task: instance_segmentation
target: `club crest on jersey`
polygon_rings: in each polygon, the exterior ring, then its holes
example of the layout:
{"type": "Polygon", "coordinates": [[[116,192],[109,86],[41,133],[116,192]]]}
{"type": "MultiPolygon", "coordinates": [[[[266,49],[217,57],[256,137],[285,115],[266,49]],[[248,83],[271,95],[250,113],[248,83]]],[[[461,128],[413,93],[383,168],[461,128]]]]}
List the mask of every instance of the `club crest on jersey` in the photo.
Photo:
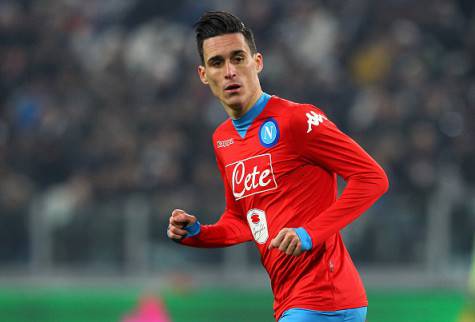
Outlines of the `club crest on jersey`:
{"type": "Polygon", "coordinates": [[[269,118],[262,124],[259,130],[259,136],[260,142],[264,147],[269,148],[273,146],[278,142],[280,134],[279,132],[279,128],[277,123],[273,118],[269,118]]]}
{"type": "Polygon", "coordinates": [[[267,240],[269,235],[268,234],[268,230],[267,225],[266,216],[264,211],[259,209],[252,209],[248,211],[247,216],[248,223],[250,227],[251,231],[256,242],[260,244],[264,244],[267,240]]]}
{"type": "Polygon", "coordinates": [[[314,111],[309,112],[311,113],[306,113],[308,126],[307,133],[311,132],[312,130],[312,126],[319,126],[320,123],[323,123],[324,120],[329,120],[325,116],[321,114],[318,114],[314,111]]]}
{"type": "Polygon", "coordinates": [[[256,194],[266,192],[272,190],[277,189],[277,185],[272,166],[271,154],[267,153],[267,154],[258,155],[226,165],[225,168],[226,176],[231,185],[234,198],[237,200],[256,194]]]}

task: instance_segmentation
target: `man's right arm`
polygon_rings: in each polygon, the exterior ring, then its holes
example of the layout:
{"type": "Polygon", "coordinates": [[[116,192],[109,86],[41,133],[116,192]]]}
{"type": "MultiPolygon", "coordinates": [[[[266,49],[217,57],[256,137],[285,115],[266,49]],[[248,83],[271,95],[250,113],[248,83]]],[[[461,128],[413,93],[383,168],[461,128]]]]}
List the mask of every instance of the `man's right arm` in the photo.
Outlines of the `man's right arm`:
{"type": "MultiPolygon", "coordinates": [[[[197,222],[191,224],[184,228],[179,228],[178,225],[170,225],[168,232],[168,236],[172,239],[182,244],[187,246],[204,248],[221,247],[226,247],[252,240],[252,237],[248,227],[241,219],[231,212],[225,211],[217,223],[210,225],[202,225],[197,222]],[[194,227],[198,232],[195,236],[186,229],[189,227],[194,227]]],[[[191,217],[195,216],[187,215],[191,217]]],[[[172,221],[173,214],[171,218],[172,221]]]]}
{"type": "Polygon", "coordinates": [[[226,208],[224,212],[216,223],[211,225],[201,225],[197,220],[195,216],[190,215],[183,211],[178,209],[174,210],[170,219],[170,223],[168,231],[168,237],[186,246],[207,248],[216,247],[227,247],[244,242],[251,241],[253,237],[245,218],[240,213],[240,209],[233,196],[225,177],[224,169],[217,159],[218,166],[224,183],[226,203],[226,208]]]}

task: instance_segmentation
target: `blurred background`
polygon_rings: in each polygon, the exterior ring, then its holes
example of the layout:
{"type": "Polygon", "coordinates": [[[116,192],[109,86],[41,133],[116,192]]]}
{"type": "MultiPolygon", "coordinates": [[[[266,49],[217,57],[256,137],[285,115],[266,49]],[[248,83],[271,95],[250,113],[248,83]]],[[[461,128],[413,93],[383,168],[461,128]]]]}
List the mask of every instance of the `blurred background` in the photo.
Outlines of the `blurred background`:
{"type": "Polygon", "coordinates": [[[235,322],[272,321],[272,293],[253,243],[226,249],[201,250],[182,247],[167,240],[166,229],[170,210],[179,207],[199,216],[201,223],[214,223],[224,208],[223,188],[212,151],[211,133],[226,116],[221,106],[197,77],[198,58],[192,25],[207,10],[226,10],[237,14],[255,33],[258,50],[263,53],[265,66],[260,78],[265,91],[294,101],[311,103],[323,109],[341,129],[357,140],[385,168],[391,183],[390,191],[344,232],[344,238],[368,289],[370,303],[368,321],[453,322],[470,310],[469,274],[475,227],[475,4],[470,0],[239,1],[55,0],[0,0],[0,321],[16,322],[167,321],[157,316],[166,311],[170,321],[204,321],[235,322]],[[156,319],[139,320],[148,313],[156,319]]]}

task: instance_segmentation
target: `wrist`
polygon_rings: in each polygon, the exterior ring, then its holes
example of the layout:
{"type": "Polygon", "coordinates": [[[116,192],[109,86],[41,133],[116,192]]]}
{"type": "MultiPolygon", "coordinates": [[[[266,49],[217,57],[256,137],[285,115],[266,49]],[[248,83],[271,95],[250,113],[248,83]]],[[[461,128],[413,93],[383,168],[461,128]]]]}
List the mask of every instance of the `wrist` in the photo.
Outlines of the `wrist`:
{"type": "Polygon", "coordinates": [[[185,227],[182,229],[184,229],[189,233],[184,237],[186,238],[195,236],[199,234],[201,230],[201,225],[199,221],[197,219],[194,224],[185,227]]]}
{"type": "Polygon", "coordinates": [[[294,228],[294,229],[298,236],[300,240],[301,244],[301,249],[304,251],[308,251],[312,249],[312,240],[310,236],[306,230],[304,228],[300,227],[298,228],[294,228]]]}

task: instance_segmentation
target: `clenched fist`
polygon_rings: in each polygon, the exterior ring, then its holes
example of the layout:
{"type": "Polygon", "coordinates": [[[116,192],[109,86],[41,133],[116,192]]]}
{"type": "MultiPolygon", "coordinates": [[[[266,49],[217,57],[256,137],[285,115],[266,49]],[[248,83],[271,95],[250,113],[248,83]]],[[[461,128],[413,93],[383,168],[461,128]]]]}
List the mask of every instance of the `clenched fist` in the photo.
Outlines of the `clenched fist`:
{"type": "Polygon", "coordinates": [[[167,231],[167,234],[170,239],[179,240],[183,239],[188,233],[188,231],[182,228],[193,225],[197,220],[195,216],[187,214],[185,211],[178,209],[174,209],[169,219],[169,223],[167,231]]]}
{"type": "Polygon", "coordinates": [[[268,249],[272,249],[277,248],[281,251],[288,255],[298,256],[303,253],[300,239],[295,230],[291,228],[283,228],[277,235],[269,244],[268,249]]]}

